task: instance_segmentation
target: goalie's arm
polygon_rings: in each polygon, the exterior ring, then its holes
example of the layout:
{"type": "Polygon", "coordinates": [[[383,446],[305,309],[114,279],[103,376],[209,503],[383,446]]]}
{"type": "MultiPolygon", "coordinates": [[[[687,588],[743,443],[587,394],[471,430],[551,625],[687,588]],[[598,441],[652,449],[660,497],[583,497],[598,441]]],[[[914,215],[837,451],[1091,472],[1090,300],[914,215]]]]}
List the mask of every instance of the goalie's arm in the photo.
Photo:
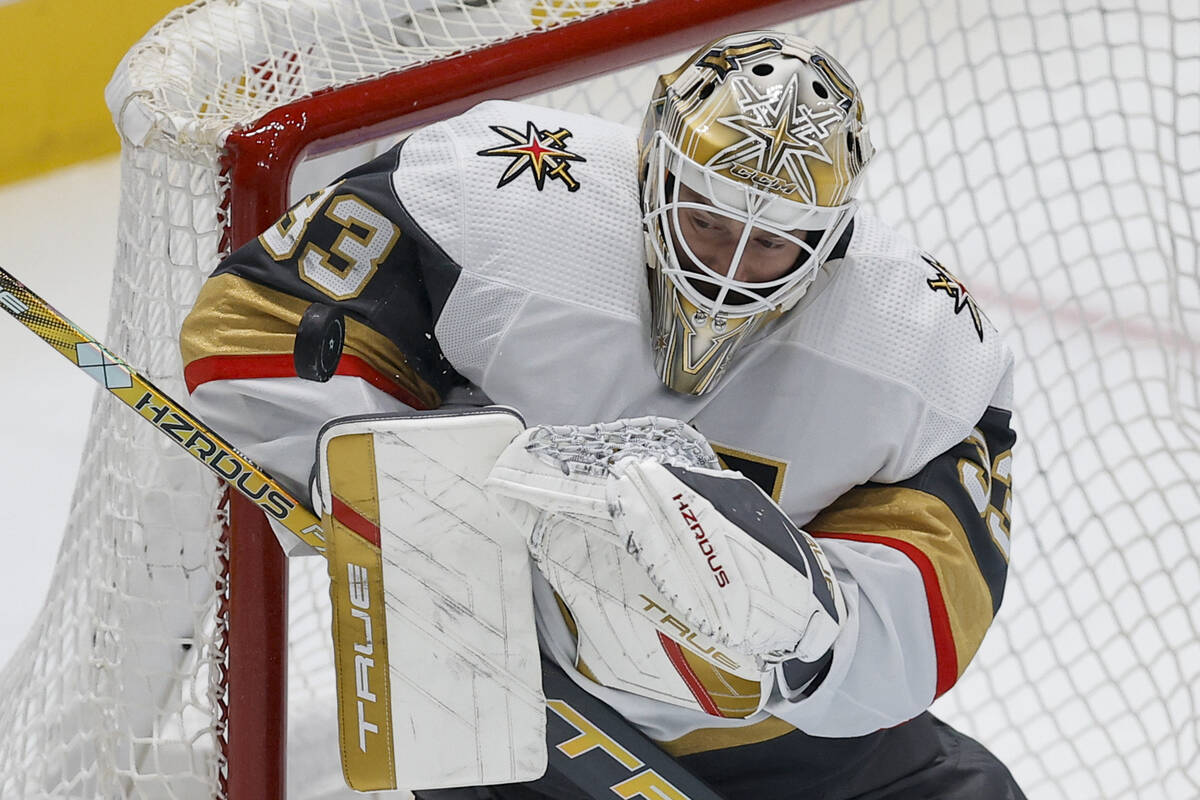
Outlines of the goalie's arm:
{"type": "Polygon", "coordinates": [[[848,621],[834,651],[832,662],[818,689],[808,697],[794,691],[808,676],[800,664],[782,663],[777,674],[778,695],[767,709],[811,734],[831,736],[859,735],[912,718],[952,687],[975,654],[1001,603],[1008,564],[1013,433],[1010,412],[993,407],[987,409],[972,434],[959,444],[928,462],[915,476],[895,484],[866,483],[849,491],[805,526],[826,552],[844,590],[848,621]]]}
{"type": "Polygon", "coordinates": [[[185,378],[193,406],[248,453],[304,496],[317,430],[329,419],[350,415],[440,407],[448,391],[465,382],[446,361],[433,334],[437,309],[458,269],[408,215],[392,189],[392,173],[400,166],[399,146],[298,202],[273,226],[226,258],[203,286],[182,328],[180,341],[185,378]],[[301,380],[296,369],[297,331],[305,314],[316,305],[340,312],[344,321],[344,349],[327,384],[301,380]]]}
{"type": "MultiPolygon", "coordinates": [[[[989,407],[970,436],[901,483],[856,486],[801,530],[756,486],[736,472],[717,470],[690,458],[679,464],[661,453],[612,454],[606,507],[593,470],[577,464],[568,447],[585,432],[600,435],[619,424],[560,429],[566,455],[559,461],[529,455],[535,442],[518,439],[505,452],[489,478],[493,490],[514,504],[519,527],[527,529],[536,559],[547,544],[538,522],[545,513],[611,514],[620,544],[633,555],[688,627],[714,639],[723,651],[754,659],[765,675],[763,708],[813,736],[858,737],[917,716],[956,681],[982,639],[999,605],[1007,566],[1009,485],[1013,435],[1008,411],[989,407]]],[[[552,438],[557,428],[542,428],[552,438]]]]}

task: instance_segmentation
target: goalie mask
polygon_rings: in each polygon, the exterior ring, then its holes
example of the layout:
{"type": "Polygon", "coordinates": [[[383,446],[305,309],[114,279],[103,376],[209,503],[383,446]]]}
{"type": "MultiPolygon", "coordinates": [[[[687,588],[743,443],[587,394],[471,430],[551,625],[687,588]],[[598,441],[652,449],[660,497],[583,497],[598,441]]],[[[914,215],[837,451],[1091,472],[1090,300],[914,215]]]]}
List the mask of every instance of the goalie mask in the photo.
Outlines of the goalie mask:
{"type": "Polygon", "coordinates": [[[699,395],[712,389],[747,339],[799,302],[852,218],[861,171],[873,155],[858,89],[841,66],[822,50],[800,37],[761,31],[728,36],[696,52],[678,71],[660,77],[639,138],[642,199],[650,276],[656,368],[665,384],[677,392],[699,395]]]}

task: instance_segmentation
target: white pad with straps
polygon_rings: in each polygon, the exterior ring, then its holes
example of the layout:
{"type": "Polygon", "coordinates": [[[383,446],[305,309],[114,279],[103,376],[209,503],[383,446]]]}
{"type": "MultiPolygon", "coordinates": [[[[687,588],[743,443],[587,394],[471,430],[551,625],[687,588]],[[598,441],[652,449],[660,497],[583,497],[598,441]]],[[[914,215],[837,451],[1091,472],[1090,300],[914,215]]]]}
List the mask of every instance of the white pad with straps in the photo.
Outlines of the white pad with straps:
{"type": "Polygon", "coordinates": [[[508,409],[493,407],[459,413],[439,412],[401,417],[349,418],[326,425],[319,439],[320,493],[331,542],[331,572],[343,763],[348,784],[361,791],[386,788],[431,789],[533,780],[546,771],[545,708],[533,611],[530,564],[526,544],[489,501],[482,486],[496,458],[524,426],[518,415],[508,409]],[[377,669],[384,655],[387,669],[377,669]]]}

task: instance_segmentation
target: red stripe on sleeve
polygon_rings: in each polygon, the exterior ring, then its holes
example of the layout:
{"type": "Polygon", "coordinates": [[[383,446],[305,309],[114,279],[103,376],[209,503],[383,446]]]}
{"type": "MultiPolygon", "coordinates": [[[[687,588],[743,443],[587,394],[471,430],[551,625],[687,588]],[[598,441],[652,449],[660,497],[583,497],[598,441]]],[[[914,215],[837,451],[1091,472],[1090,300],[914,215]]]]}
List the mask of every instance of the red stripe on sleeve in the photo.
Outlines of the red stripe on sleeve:
{"type": "Polygon", "coordinates": [[[360,514],[350,506],[340,500],[337,496],[333,496],[333,517],[354,532],[377,547],[381,546],[381,538],[379,526],[360,514]]]}
{"type": "Polygon", "coordinates": [[[658,637],[663,648],[677,671],[703,710],[710,715],[720,717],[724,716],[688,663],[679,644],[658,631],[658,637]]]}
{"type": "Polygon", "coordinates": [[[809,531],[810,535],[818,538],[841,539],[879,544],[899,550],[913,562],[921,574],[928,602],[935,649],[936,673],[935,698],[939,697],[953,686],[958,676],[957,653],[947,608],[935,567],[927,555],[913,544],[901,540],[875,535],[852,533],[809,531]]]}
{"type": "MultiPolygon", "coordinates": [[[[237,379],[297,377],[293,356],[280,354],[268,355],[211,356],[193,361],[185,367],[184,374],[188,392],[194,392],[197,387],[209,381],[237,379]]],[[[424,405],[405,388],[371,366],[358,356],[344,354],[334,374],[360,378],[415,409],[424,409],[424,405]]]]}

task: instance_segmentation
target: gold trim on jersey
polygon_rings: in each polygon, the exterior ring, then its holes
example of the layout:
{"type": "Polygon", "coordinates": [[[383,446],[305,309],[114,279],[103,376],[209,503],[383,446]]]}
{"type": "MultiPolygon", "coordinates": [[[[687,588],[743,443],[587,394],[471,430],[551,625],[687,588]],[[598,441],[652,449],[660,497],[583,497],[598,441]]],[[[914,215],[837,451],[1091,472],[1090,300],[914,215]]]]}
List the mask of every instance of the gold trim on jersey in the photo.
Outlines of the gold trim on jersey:
{"type": "Polygon", "coordinates": [[[795,727],[781,719],[772,716],[758,722],[743,726],[723,728],[704,728],[696,730],[670,741],[658,741],[659,746],[671,756],[678,757],[722,749],[759,743],[783,736],[796,730],[795,727]]]}
{"type": "Polygon", "coordinates": [[[578,639],[578,631],[577,624],[573,615],[559,594],[555,590],[554,598],[559,609],[561,615],[574,641],[577,643],[578,639]]]}
{"type": "Polygon", "coordinates": [[[992,595],[975,559],[966,532],[957,518],[944,501],[934,495],[914,489],[895,486],[855,488],[845,494],[804,527],[816,536],[826,532],[871,535],[909,545],[926,556],[936,574],[938,588],[944,601],[960,676],[977,650],[993,618],[992,595]]]}
{"type": "Polygon", "coordinates": [[[578,672],[596,684],[603,685],[596,675],[578,654],[578,643],[579,637],[577,624],[573,615],[560,595],[555,590],[554,597],[560,613],[577,648],[576,652],[575,667],[578,672]]]}
{"type": "MultiPolygon", "coordinates": [[[[301,317],[310,304],[304,300],[229,273],[225,273],[209,279],[202,288],[180,334],[180,346],[185,368],[194,361],[212,356],[291,355],[294,347],[295,333],[301,317]]],[[[437,391],[420,377],[409,365],[403,352],[384,335],[347,315],[343,354],[356,356],[409,393],[428,408],[438,407],[441,401],[437,391]]]]}

